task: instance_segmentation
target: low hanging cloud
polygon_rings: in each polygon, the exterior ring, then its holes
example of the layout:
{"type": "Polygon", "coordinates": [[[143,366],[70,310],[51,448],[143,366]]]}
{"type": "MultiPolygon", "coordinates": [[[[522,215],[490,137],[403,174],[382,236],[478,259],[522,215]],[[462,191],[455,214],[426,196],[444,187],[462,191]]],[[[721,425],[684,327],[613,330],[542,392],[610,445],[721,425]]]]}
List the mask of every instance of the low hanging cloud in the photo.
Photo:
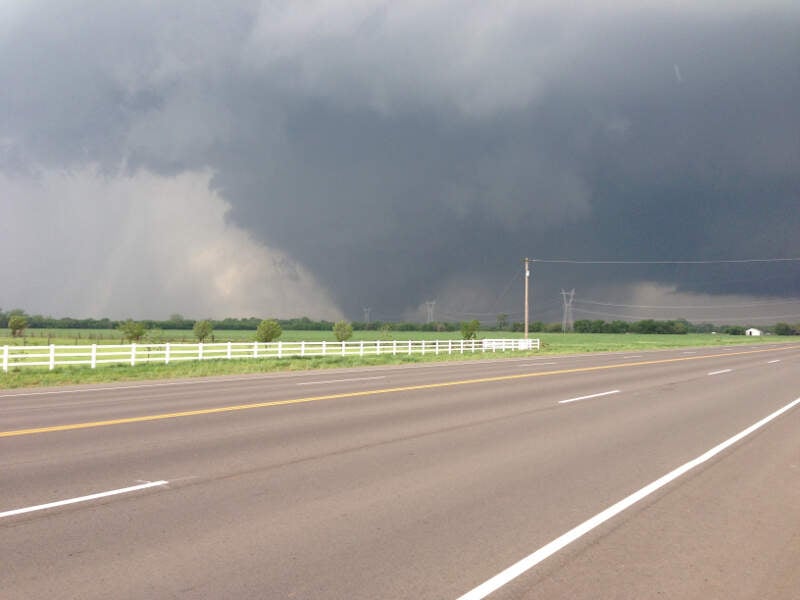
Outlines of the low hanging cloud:
{"type": "Polygon", "coordinates": [[[60,315],[102,315],[117,318],[166,317],[173,312],[197,318],[238,315],[284,317],[310,313],[333,319],[340,315],[308,271],[282,253],[255,241],[247,232],[225,220],[230,206],[209,188],[210,172],[185,172],[177,176],[166,177],[143,171],[107,174],[91,166],[77,170],[41,172],[36,180],[0,176],[0,210],[4,216],[0,229],[0,269],[9,283],[3,296],[8,308],[18,305],[33,313],[47,313],[57,306],[60,315]]]}
{"type": "MultiPolygon", "coordinates": [[[[0,199],[19,189],[50,191],[52,207],[62,198],[46,179],[62,172],[112,180],[198,181],[228,211],[209,208],[205,200],[165,201],[147,219],[178,204],[189,212],[214,214],[206,230],[237,232],[293,268],[270,270],[272,289],[296,289],[295,270],[313,291],[292,304],[294,314],[361,316],[362,307],[372,307],[372,317],[414,315],[432,298],[453,314],[506,309],[497,299],[525,257],[637,259],[730,258],[800,256],[800,135],[800,72],[797,67],[800,6],[787,0],[677,1],[513,2],[348,0],[133,3],[122,6],[87,0],[80,10],[56,2],[1,3],[0,34],[0,199]]],[[[594,297],[611,286],[629,291],[641,281],[688,293],[800,297],[800,277],[783,264],[762,271],[747,267],[729,277],[690,277],[676,269],[537,269],[537,299],[558,301],[558,289],[575,287],[594,297]]],[[[4,229],[8,247],[17,247],[23,231],[35,225],[35,213],[19,209],[17,229],[4,229]]],[[[197,302],[193,285],[166,256],[173,273],[174,296],[197,302]]],[[[18,253],[15,259],[45,280],[59,275],[18,253]]],[[[201,310],[229,314],[234,307],[219,294],[201,310]]],[[[123,301],[119,281],[106,276],[112,298],[104,307],[123,301]]],[[[30,282],[21,301],[48,303],[30,282]]],[[[72,212],[83,213],[85,205],[75,198],[72,212]]],[[[138,208],[121,219],[136,221],[138,208]]],[[[103,309],[86,303],[84,312],[103,309]]]]}

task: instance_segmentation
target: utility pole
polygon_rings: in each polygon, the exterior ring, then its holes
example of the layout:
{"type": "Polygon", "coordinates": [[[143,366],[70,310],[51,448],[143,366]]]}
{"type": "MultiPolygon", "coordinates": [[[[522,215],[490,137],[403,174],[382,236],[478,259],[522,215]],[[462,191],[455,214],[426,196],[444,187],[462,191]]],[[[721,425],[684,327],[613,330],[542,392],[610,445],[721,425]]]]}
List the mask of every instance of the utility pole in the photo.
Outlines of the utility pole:
{"type": "Polygon", "coordinates": [[[571,330],[573,326],[573,315],[572,304],[574,299],[575,291],[573,288],[569,293],[562,289],[561,291],[563,304],[562,319],[562,332],[566,333],[567,330],[571,330]],[[570,298],[567,300],[567,295],[570,298]]]}
{"type": "Polygon", "coordinates": [[[434,309],[436,301],[437,300],[426,301],[427,317],[427,324],[434,322],[434,309]]]}
{"type": "Polygon", "coordinates": [[[364,321],[368,330],[370,323],[370,316],[371,308],[369,307],[365,307],[363,308],[364,314],[364,321]]]}
{"type": "Polygon", "coordinates": [[[525,282],[524,289],[524,339],[528,340],[529,334],[529,288],[530,270],[529,263],[532,261],[527,257],[523,259],[524,261],[524,278],[525,282]]]}

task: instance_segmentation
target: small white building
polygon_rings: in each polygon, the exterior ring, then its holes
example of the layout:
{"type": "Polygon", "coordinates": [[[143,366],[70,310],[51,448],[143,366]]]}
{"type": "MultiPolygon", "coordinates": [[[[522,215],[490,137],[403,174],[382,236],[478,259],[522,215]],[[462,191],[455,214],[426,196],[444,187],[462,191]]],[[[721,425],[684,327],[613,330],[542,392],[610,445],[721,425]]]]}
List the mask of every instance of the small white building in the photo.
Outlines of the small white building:
{"type": "Polygon", "coordinates": [[[745,335],[748,336],[762,336],[763,334],[762,330],[760,330],[756,328],[750,328],[745,331],[745,335]]]}

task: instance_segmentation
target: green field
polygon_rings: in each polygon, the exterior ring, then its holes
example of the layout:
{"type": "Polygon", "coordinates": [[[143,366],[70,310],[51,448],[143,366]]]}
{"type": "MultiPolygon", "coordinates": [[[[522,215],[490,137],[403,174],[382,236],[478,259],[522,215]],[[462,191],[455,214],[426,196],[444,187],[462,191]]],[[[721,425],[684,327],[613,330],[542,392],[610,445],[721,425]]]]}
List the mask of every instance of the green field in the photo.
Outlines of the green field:
{"type": "MultiPolygon", "coordinates": [[[[638,351],[684,347],[749,345],[766,343],[800,341],[797,337],[781,337],[777,336],[751,337],[716,334],[690,334],[682,335],[535,333],[530,336],[541,339],[541,351],[462,355],[402,355],[330,357],[250,360],[252,359],[191,361],[166,365],[149,363],[133,367],[121,364],[100,366],[93,370],[87,367],[58,367],[51,372],[45,367],[11,368],[8,373],[0,373],[0,388],[93,383],[119,381],[210,376],[278,371],[410,363],[452,360],[464,360],[554,354],[615,351],[638,351]]],[[[119,333],[112,330],[52,330],[41,336],[25,335],[25,345],[62,344],[120,343],[119,333]]],[[[284,341],[334,341],[333,333],[321,331],[285,331],[280,339],[284,341]]],[[[458,332],[396,332],[396,340],[459,339],[458,332]]],[[[194,341],[190,330],[165,330],[151,343],[194,341]]],[[[254,341],[254,331],[216,331],[215,341],[254,341]]],[[[382,339],[386,336],[376,331],[356,331],[352,341],[382,339]]],[[[480,333],[478,338],[520,338],[522,334],[490,331],[480,333]]],[[[0,330],[0,345],[21,345],[23,340],[10,338],[7,330],[0,330]]],[[[41,333],[34,330],[27,333],[41,333]]]]}
{"type": "MultiPolygon", "coordinates": [[[[0,345],[43,345],[56,344],[60,345],[111,344],[127,343],[122,337],[119,331],[112,329],[27,329],[23,338],[11,338],[9,329],[0,329],[0,345]]],[[[400,339],[410,340],[461,339],[460,332],[445,332],[411,331],[391,332],[387,335],[379,331],[354,331],[351,341],[361,341],[400,339]]],[[[193,343],[197,341],[191,330],[167,330],[150,330],[141,341],[154,343],[177,342],[193,343]]],[[[280,341],[336,341],[332,331],[284,330],[280,341]]],[[[245,330],[215,330],[212,339],[208,337],[207,342],[250,342],[255,341],[255,331],[245,330]]],[[[520,337],[522,335],[508,332],[488,332],[480,336],[497,338],[520,337]]]]}

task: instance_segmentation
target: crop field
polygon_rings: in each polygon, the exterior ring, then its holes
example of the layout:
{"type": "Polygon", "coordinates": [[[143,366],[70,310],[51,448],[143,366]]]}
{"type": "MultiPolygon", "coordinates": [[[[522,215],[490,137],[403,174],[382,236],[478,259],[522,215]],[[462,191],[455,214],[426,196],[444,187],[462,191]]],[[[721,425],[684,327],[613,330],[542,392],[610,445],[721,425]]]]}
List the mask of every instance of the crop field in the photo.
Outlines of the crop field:
{"type": "MultiPolygon", "coordinates": [[[[106,344],[114,344],[127,343],[122,337],[119,331],[112,329],[27,329],[24,337],[12,338],[8,329],[0,329],[0,345],[42,345],[57,344],[61,345],[106,344]]],[[[461,339],[460,332],[400,331],[386,333],[374,330],[354,331],[351,340],[356,341],[392,340],[409,340],[461,339]]],[[[141,342],[159,343],[172,342],[188,342],[193,343],[197,341],[191,330],[149,330],[141,342]]],[[[331,331],[299,330],[283,330],[280,341],[332,341],[336,339],[331,331]]],[[[207,342],[255,342],[255,330],[215,330],[212,337],[207,338],[207,342]]],[[[521,337],[521,334],[506,332],[487,332],[480,337],[504,338],[521,337]]]]}
{"type": "MultiPolygon", "coordinates": [[[[784,338],[777,336],[750,337],[719,334],[693,334],[675,335],[649,334],[539,333],[533,332],[530,337],[542,340],[543,350],[556,353],[668,348],[686,346],[705,346],[761,343],[779,340],[791,341],[792,337],[784,338]]],[[[119,331],[112,329],[27,329],[24,337],[12,338],[8,329],[0,329],[0,345],[60,345],[117,344],[126,343],[119,331]]],[[[397,340],[434,340],[461,339],[460,332],[404,331],[385,332],[373,330],[360,331],[353,331],[352,341],[397,340]]],[[[153,343],[178,342],[197,342],[191,330],[149,330],[141,341],[153,343]]],[[[332,331],[296,330],[284,330],[279,340],[288,342],[301,341],[336,341],[332,331]]],[[[216,330],[207,342],[255,342],[255,331],[245,330],[216,330]]],[[[522,333],[503,331],[480,331],[478,338],[522,338],[522,333]]]]}
{"type": "Polygon", "coordinates": [[[637,334],[567,333],[537,333],[530,336],[541,339],[543,353],[571,353],[640,350],[704,346],[730,346],[798,340],[798,338],[774,336],[751,337],[720,334],[683,334],[679,335],[659,334],[637,334]]]}

